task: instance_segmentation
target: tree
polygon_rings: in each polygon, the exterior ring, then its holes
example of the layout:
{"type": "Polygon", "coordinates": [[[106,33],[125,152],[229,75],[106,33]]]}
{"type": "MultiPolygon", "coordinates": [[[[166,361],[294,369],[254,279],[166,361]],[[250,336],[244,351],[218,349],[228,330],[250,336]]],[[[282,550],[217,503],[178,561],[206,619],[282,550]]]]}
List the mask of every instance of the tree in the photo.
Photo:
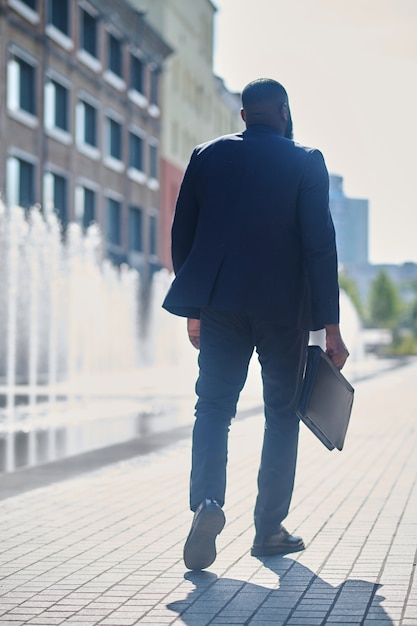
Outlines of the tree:
{"type": "Polygon", "coordinates": [[[417,297],[416,297],[409,307],[408,315],[409,319],[409,324],[412,332],[415,338],[416,337],[417,339],[417,297]]]}
{"type": "Polygon", "coordinates": [[[371,322],[377,327],[382,327],[395,329],[399,322],[399,317],[401,313],[401,302],[398,290],[395,284],[391,279],[386,272],[382,270],[376,277],[371,285],[370,294],[370,302],[369,306],[371,322]]]}

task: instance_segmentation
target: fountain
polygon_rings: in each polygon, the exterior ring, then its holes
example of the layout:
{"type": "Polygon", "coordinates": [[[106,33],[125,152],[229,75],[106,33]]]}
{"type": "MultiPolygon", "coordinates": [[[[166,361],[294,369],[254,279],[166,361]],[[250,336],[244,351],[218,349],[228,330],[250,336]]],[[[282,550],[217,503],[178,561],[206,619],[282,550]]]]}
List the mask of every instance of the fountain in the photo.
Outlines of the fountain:
{"type": "Polygon", "coordinates": [[[69,224],[64,242],[59,222],[54,212],[43,216],[38,206],[26,212],[18,206],[8,210],[0,203],[0,384],[0,470],[10,471],[22,465],[53,459],[61,455],[62,429],[58,415],[62,415],[63,406],[67,410],[71,400],[79,399],[84,389],[80,383],[95,375],[136,368],[141,359],[138,340],[139,318],[139,275],[124,265],[119,270],[102,258],[100,234],[96,225],[90,226],[85,235],[77,224],[69,224]]]}

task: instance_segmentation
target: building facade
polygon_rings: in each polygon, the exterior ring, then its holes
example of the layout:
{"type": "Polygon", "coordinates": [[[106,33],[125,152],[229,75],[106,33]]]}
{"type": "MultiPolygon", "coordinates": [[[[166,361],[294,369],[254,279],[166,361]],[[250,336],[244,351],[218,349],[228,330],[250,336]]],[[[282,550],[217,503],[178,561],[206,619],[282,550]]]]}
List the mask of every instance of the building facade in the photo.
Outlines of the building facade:
{"type": "Polygon", "coordinates": [[[160,85],[163,62],[172,50],[142,16],[124,0],[0,0],[0,191],[8,206],[17,205],[27,207],[39,202],[44,212],[57,211],[63,227],[70,221],[76,221],[86,229],[94,221],[101,227],[108,256],[117,263],[127,262],[146,275],[151,267],[159,264],[157,234],[159,229],[161,114],[160,85]]]}
{"type": "Polygon", "coordinates": [[[242,130],[243,124],[240,118],[240,96],[229,91],[222,80],[213,74],[213,49],[215,8],[211,0],[128,0],[132,5],[145,12],[145,16],[175,52],[166,60],[162,82],[162,105],[163,111],[161,145],[161,186],[160,257],[163,265],[171,269],[170,233],[175,203],[182,177],[194,146],[218,136],[242,130]]]}
{"type": "Polygon", "coordinates": [[[341,176],[332,174],[330,177],[330,185],[329,196],[330,208],[335,227],[338,252],[339,263],[342,268],[357,265],[363,265],[368,264],[369,254],[369,211],[368,200],[364,199],[348,198],[343,191],[343,179],[341,176]]]}

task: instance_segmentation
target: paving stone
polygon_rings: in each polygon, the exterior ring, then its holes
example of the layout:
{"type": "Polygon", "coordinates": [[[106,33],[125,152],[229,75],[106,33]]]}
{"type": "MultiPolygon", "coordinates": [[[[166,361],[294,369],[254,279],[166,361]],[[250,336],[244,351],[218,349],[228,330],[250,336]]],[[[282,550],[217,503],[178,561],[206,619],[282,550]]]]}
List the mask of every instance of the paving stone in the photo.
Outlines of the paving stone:
{"type": "Polygon", "coordinates": [[[2,500],[2,544],[0,548],[0,626],[71,624],[81,626],[122,626],[180,624],[187,626],[221,626],[228,624],[259,626],[356,626],[417,626],[417,581],[413,581],[413,547],[417,533],[417,490],[415,462],[417,439],[415,420],[417,364],[357,384],[355,404],[344,452],[327,452],[302,425],[300,436],[299,463],[291,513],[285,525],[306,539],[307,551],[284,557],[253,559],[248,553],[253,537],[253,509],[263,425],[261,413],[233,423],[230,436],[228,494],[226,506],[227,525],[218,540],[218,558],[208,572],[186,572],[182,562],[182,547],[192,519],[187,503],[190,441],[181,441],[148,456],[135,457],[7,498],[2,500]]]}
{"type": "Polygon", "coordinates": [[[65,622],[65,618],[61,618],[42,616],[38,616],[38,617],[30,619],[29,621],[25,622],[26,623],[35,625],[40,626],[55,626],[61,624],[65,622]]]}

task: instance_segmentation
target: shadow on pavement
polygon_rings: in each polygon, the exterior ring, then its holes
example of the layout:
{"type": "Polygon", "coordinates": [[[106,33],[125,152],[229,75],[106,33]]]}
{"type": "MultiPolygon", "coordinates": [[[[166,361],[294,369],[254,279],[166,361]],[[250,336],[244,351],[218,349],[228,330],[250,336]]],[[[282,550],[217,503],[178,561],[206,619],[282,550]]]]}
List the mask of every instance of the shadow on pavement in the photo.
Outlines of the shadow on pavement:
{"type": "Polygon", "coordinates": [[[380,604],[384,598],[376,594],[381,586],[364,580],[349,580],[335,587],[306,567],[288,558],[270,557],[261,560],[266,568],[260,570],[252,577],[257,583],[231,578],[219,578],[212,572],[187,572],[184,577],[196,586],[184,599],[167,604],[167,608],[181,616],[182,623],[188,626],[203,626],[210,623],[243,625],[272,623],[276,626],[283,626],[289,622],[311,626],[320,626],[328,623],[348,624],[352,626],[361,626],[366,618],[379,626],[393,626],[393,622],[380,604]]]}

